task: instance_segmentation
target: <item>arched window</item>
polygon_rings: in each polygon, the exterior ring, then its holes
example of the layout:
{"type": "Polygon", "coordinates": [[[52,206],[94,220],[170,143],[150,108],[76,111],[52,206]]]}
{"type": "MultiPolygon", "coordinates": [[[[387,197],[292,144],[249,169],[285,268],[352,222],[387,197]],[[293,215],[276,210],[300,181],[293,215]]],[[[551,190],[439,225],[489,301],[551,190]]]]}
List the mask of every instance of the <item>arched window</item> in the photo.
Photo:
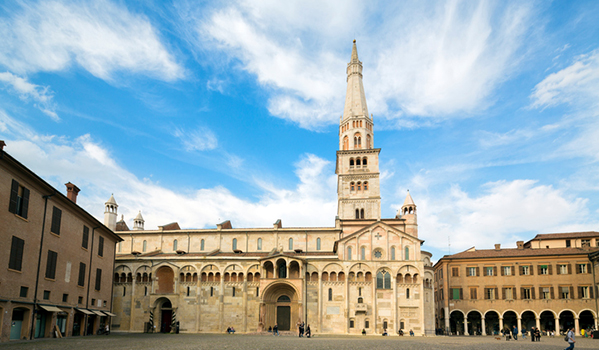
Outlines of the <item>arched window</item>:
{"type": "Polygon", "coordinates": [[[317,250],[321,250],[321,239],[319,238],[317,238],[316,244],[316,248],[317,250]]]}
{"type": "Polygon", "coordinates": [[[360,167],[359,166],[361,165],[361,161],[360,158],[357,158],[356,161],[356,166],[360,167]]]}
{"type": "Polygon", "coordinates": [[[395,247],[391,247],[391,248],[390,252],[391,256],[390,260],[395,260],[395,247]]]}
{"type": "Polygon", "coordinates": [[[145,252],[146,252],[147,248],[147,241],[145,240],[144,239],[143,244],[142,251],[145,252]]]}
{"type": "Polygon", "coordinates": [[[364,192],[365,191],[369,190],[368,189],[368,182],[364,182],[363,185],[364,192]]]}
{"type": "Polygon", "coordinates": [[[377,273],[377,289],[391,289],[391,281],[389,272],[382,270],[377,273]]]}
{"type": "Polygon", "coordinates": [[[355,166],[354,165],[354,160],[352,157],[349,161],[350,168],[351,167],[355,166]]]}
{"type": "Polygon", "coordinates": [[[357,191],[361,191],[362,186],[361,182],[358,182],[357,185],[357,191]]]}
{"type": "Polygon", "coordinates": [[[355,191],[355,184],[356,183],[352,182],[350,184],[350,190],[351,192],[355,191]]]}
{"type": "Polygon", "coordinates": [[[352,247],[348,247],[347,250],[347,260],[352,260],[352,247]]]}
{"type": "Polygon", "coordinates": [[[360,217],[360,213],[359,209],[356,209],[355,212],[355,219],[359,219],[360,217]]]}
{"type": "Polygon", "coordinates": [[[148,294],[148,287],[146,287],[148,286],[144,287],[144,296],[147,296],[148,294]]]}
{"type": "Polygon", "coordinates": [[[361,251],[360,252],[361,256],[361,260],[366,260],[365,251],[365,247],[361,247],[361,251]]]}
{"type": "Polygon", "coordinates": [[[349,148],[349,141],[348,136],[345,136],[343,140],[343,150],[348,150],[349,148]]]}
{"type": "Polygon", "coordinates": [[[405,247],[405,251],[404,260],[410,260],[409,253],[409,247],[405,247]]]}
{"type": "Polygon", "coordinates": [[[360,218],[363,219],[364,219],[364,209],[361,209],[360,212],[360,218]]]}
{"type": "Polygon", "coordinates": [[[187,287],[186,294],[186,296],[190,296],[190,287],[187,287]]]}
{"type": "Polygon", "coordinates": [[[365,167],[367,164],[367,158],[366,157],[364,158],[363,159],[362,163],[365,167]]]}
{"type": "Polygon", "coordinates": [[[331,301],[333,300],[333,293],[332,288],[329,288],[328,293],[328,300],[331,301]]]}
{"type": "Polygon", "coordinates": [[[370,148],[368,149],[372,148],[372,144],[371,137],[370,135],[367,135],[367,148],[370,148]]]}
{"type": "Polygon", "coordinates": [[[410,290],[408,287],[406,290],[406,299],[409,299],[410,297],[410,290]]]}
{"type": "Polygon", "coordinates": [[[257,250],[262,250],[262,239],[260,238],[258,238],[257,243],[257,250]]]}
{"type": "Polygon", "coordinates": [[[293,250],[293,238],[289,238],[289,250],[293,250]]]}
{"type": "Polygon", "coordinates": [[[176,251],[177,251],[178,245],[178,241],[175,239],[173,242],[173,250],[176,251]]]}
{"type": "Polygon", "coordinates": [[[119,242],[118,245],[118,252],[121,252],[122,250],[122,244],[121,243],[123,242],[119,242]]]}
{"type": "Polygon", "coordinates": [[[237,240],[235,237],[232,242],[232,248],[233,250],[237,250],[237,240]]]}
{"type": "Polygon", "coordinates": [[[205,247],[205,242],[203,238],[200,243],[200,250],[203,251],[205,247]]]}

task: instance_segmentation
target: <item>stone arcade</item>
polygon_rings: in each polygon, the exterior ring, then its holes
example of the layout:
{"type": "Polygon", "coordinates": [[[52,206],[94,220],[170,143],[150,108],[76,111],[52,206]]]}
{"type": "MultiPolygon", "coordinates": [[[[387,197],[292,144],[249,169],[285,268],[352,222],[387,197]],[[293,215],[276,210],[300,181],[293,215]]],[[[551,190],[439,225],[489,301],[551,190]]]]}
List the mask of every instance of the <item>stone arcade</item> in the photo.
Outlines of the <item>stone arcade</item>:
{"type": "Polygon", "coordinates": [[[380,149],[374,148],[373,117],[368,113],[362,80],[362,67],[354,40],[351,60],[347,67],[347,91],[344,111],[340,121],[336,171],[338,178],[338,214],[334,227],[286,228],[279,219],[271,228],[234,228],[229,220],[212,229],[181,229],[177,223],[161,226],[156,230],[146,230],[141,212],[134,220],[134,227],[130,231],[123,220],[117,222],[117,204],[112,196],[106,204],[105,221],[124,241],[118,244],[114,276],[114,329],[124,331],[145,331],[151,319],[156,331],[168,332],[177,320],[183,332],[224,332],[230,325],[240,332],[260,332],[278,324],[279,330],[296,330],[299,322],[307,322],[314,333],[360,334],[363,329],[369,334],[381,334],[385,328],[393,335],[400,328],[407,332],[412,329],[417,335],[434,333],[434,316],[431,254],[420,250],[423,241],[418,238],[417,213],[416,206],[409,193],[395,218],[381,219],[378,157],[380,149]]]}

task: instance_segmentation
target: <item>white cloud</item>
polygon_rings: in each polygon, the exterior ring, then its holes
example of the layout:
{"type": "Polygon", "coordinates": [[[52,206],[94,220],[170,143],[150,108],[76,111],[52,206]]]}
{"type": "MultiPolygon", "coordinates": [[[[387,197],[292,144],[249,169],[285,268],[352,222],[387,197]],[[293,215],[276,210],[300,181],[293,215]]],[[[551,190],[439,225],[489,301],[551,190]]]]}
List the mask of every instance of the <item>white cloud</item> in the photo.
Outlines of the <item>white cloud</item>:
{"type": "Polygon", "coordinates": [[[91,2],[44,1],[33,3],[21,3],[18,8],[9,10],[10,18],[4,17],[0,23],[0,35],[3,39],[3,43],[0,47],[0,63],[14,72],[22,74],[41,71],[62,71],[75,63],[95,76],[107,80],[113,79],[113,73],[125,71],[144,74],[168,81],[183,78],[183,70],[161,42],[151,23],[142,15],[130,13],[125,7],[106,1],[100,0],[91,2]]]}
{"type": "Polygon", "coordinates": [[[44,87],[28,82],[26,78],[19,77],[9,72],[0,72],[0,81],[4,82],[18,94],[22,100],[28,101],[27,100],[31,99],[35,102],[35,106],[41,110],[45,114],[49,116],[56,121],[60,120],[55,111],[55,107],[53,101],[53,94],[49,87],[44,87]]]}
{"type": "MultiPolygon", "coordinates": [[[[272,115],[298,123],[302,127],[315,130],[320,126],[337,122],[345,96],[345,65],[349,60],[351,44],[348,28],[359,28],[358,52],[365,65],[364,72],[365,88],[371,111],[391,119],[413,116],[461,117],[465,114],[479,111],[491,104],[493,90],[511,74],[518,62],[516,53],[521,47],[532,16],[528,6],[519,4],[502,8],[486,2],[477,3],[453,1],[448,3],[385,5],[378,10],[361,2],[337,2],[275,1],[257,2],[241,1],[215,10],[198,20],[200,45],[211,47],[213,52],[223,52],[240,64],[241,68],[255,75],[258,82],[267,86],[271,94],[268,107],[272,115]]],[[[415,125],[412,121],[388,125],[415,125]]]]}
{"type": "Polygon", "coordinates": [[[421,237],[427,241],[427,245],[440,249],[447,248],[447,237],[451,239],[452,253],[474,246],[483,249],[491,249],[494,243],[500,243],[514,248],[516,240],[529,240],[532,233],[547,233],[596,228],[597,222],[588,222],[587,199],[570,197],[564,190],[540,184],[533,180],[515,180],[486,183],[483,187],[483,193],[477,196],[472,196],[455,184],[445,193],[436,192],[434,197],[414,198],[418,206],[419,216],[427,219],[419,223],[421,237]]]}
{"type": "Polygon", "coordinates": [[[176,128],[173,132],[174,136],[180,139],[181,142],[186,151],[190,152],[194,151],[198,151],[211,150],[217,148],[218,142],[216,135],[209,128],[205,127],[199,127],[195,130],[188,131],[180,128],[176,128]]]}
{"type": "Polygon", "coordinates": [[[141,179],[120,165],[111,153],[89,135],[83,135],[72,141],[63,137],[38,135],[27,126],[17,121],[0,110],[0,129],[7,144],[6,151],[60,190],[64,191],[64,183],[70,181],[82,189],[78,200],[79,204],[102,221],[103,204],[113,192],[119,206],[119,215],[124,214],[130,225],[138,210],[142,211],[148,229],[177,220],[183,228],[213,227],[220,220],[230,219],[235,227],[269,227],[278,219],[282,219],[285,226],[332,226],[336,210],[335,179],[330,162],[309,154],[302,157],[296,164],[296,173],[299,180],[296,187],[290,189],[278,188],[265,181],[256,180],[254,185],[264,191],[259,200],[255,201],[239,198],[223,187],[188,189],[175,185],[176,190],[162,186],[147,179],[141,179]]]}

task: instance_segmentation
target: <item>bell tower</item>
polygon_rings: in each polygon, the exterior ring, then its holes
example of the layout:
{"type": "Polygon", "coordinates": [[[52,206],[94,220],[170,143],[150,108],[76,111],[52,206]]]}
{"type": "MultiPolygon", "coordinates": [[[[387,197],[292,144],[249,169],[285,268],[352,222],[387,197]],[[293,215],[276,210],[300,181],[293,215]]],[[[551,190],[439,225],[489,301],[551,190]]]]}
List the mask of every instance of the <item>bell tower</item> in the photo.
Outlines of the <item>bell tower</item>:
{"type": "Polygon", "coordinates": [[[351,59],[347,66],[347,87],[344,111],[340,119],[339,134],[339,150],[337,154],[336,174],[338,175],[338,216],[340,220],[357,219],[380,219],[381,215],[380,204],[379,166],[378,157],[381,150],[374,148],[373,125],[373,119],[368,112],[362,78],[362,63],[358,58],[357,47],[354,39],[351,59]]]}

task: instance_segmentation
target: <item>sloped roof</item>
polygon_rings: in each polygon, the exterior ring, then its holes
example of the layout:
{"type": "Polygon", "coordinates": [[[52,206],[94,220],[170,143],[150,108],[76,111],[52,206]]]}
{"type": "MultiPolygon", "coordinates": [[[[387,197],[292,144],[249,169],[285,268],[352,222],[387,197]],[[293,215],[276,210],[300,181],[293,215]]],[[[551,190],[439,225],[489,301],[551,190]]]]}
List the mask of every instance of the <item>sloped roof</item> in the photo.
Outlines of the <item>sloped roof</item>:
{"type": "Polygon", "coordinates": [[[441,259],[463,259],[486,258],[495,258],[526,257],[544,256],[565,255],[588,255],[590,251],[599,250],[599,248],[584,249],[580,248],[571,248],[545,248],[533,249],[529,248],[523,249],[512,248],[506,249],[495,249],[473,250],[470,249],[462,252],[451,255],[446,255],[441,259]]]}
{"type": "Polygon", "coordinates": [[[579,232],[559,233],[541,234],[537,234],[531,241],[539,240],[562,239],[574,238],[599,237],[599,232],[595,231],[587,231],[583,232],[579,232]]]}

